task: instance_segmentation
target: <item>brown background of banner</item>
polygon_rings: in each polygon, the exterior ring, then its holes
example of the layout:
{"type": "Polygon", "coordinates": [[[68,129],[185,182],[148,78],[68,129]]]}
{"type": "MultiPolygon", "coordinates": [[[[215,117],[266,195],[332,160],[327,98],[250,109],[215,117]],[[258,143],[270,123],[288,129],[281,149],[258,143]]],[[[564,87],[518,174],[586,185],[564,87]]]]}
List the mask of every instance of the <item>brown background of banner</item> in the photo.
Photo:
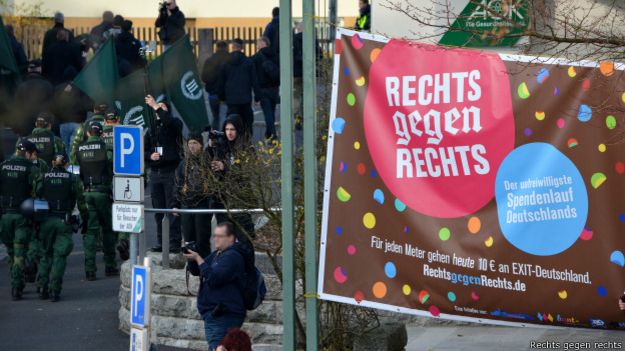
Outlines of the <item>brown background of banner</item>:
{"type": "MultiPolygon", "coordinates": [[[[529,255],[509,244],[500,231],[495,200],[470,216],[450,220],[427,217],[408,209],[400,213],[394,207],[394,197],[379,177],[370,175],[374,168],[364,135],[363,110],[368,88],[356,86],[355,79],[361,76],[368,77],[371,50],[384,47],[384,43],[362,39],[364,46],[357,50],[351,46],[351,37],[342,35],[336,115],[346,120],[346,126],[341,135],[335,133],[330,187],[323,287],[322,293],[347,298],[350,303],[359,304],[354,297],[358,291],[366,301],[426,311],[434,304],[444,313],[481,319],[485,318],[527,323],[531,321],[490,316],[491,312],[497,310],[536,317],[538,313],[577,319],[579,326],[590,326],[590,319],[599,319],[616,328],[616,322],[625,322],[625,315],[617,308],[617,299],[625,289],[625,269],[610,262],[610,253],[615,250],[625,251],[625,223],[618,218],[625,213],[625,176],[615,172],[615,162],[625,160],[625,144],[612,144],[623,130],[625,105],[621,97],[625,89],[622,70],[607,78],[594,68],[575,67],[577,74],[573,79],[567,75],[568,66],[544,65],[507,61],[514,109],[516,138],[515,147],[532,142],[551,143],[576,165],[585,182],[589,197],[589,211],[587,225],[593,232],[593,239],[586,241],[579,239],[572,247],[558,255],[543,257],[529,255]],[[590,272],[592,285],[509,274],[483,272],[491,278],[502,277],[515,282],[518,278],[527,285],[526,293],[478,286],[466,286],[435,278],[423,276],[423,260],[399,254],[386,253],[370,247],[371,234],[400,244],[409,243],[421,249],[465,257],[494,259],[498,263],[527,263],[560,270],[570,269],[579,273],[590,272]],[[593,118],[584,124],[577,119],[577,108],[583,102],[593,107],[593,118]],[[590,176],[596,172],[603,172],[608,180],[596,190],[590,185],[590,176]],[[375,298],[371,288],[377,282],[384,282],[389,290],[384,298],[375,298]],[[377,217],[376,228],[369,230],[363,226],[362,216],[369,211],[377,217]],[[481,229],[476,235],[469,232],[467,222],[472,215],[481,219],[481,229]],[[531,95],[526,101],[519,98],[517,87],[522,81],[527,83],[531,95]],[[550,78],[539,86],[535,76],[544,66],[550,69],[550,78]],[[391,279],[384,274],[384,265],[391,260],[397,268],[397,276],[391,279]],[[338,186],[344,186],[352,197],[348,202],[340,202],[336,194],[338,186]],[[334,278],[334,270],[342,266],[348,281],[339,284],[334,278]],[[610,114],[617,118],[618,126],[611,131],[606,126],[604,117],[610,114]],[[386,202],[382,205],[373,200],[373,191],[378,188],[384,192],[386,202]],[[486,311],[488,315],[455,311],[454,305],[486,311]],[[443,243],[437,233],[441,227],[450,228],[451,238],[443,243]],[[420,290],[428,290],[430,297],[424,304],[419,301],[420,290]],[[356,96],[356,104],[350,107],[345,99],[349,92],[356,96]],[[579,146],[570,149],[566,141],[573,137],[579,141],[579,146]],[[546,118],[540,122],[534,115],[536,111],[545,111],[546,118]],[[591,89],[584,92],[582,85],[584,79],[590,79],[591,89]],[[366,171],[363,176],[356,170],[359,163],[364,163],[366,171]],[[607,289],[605,298],[597,293],[600,284],[607,289]],[[483,243],[491,235],[495,243],[489,248],[483,243]],[[356,253],[350,256],[346,250],[349,245],[355,245],[356,253]],[[408,284],[412,291],[406,296],[402,291],[403,284],[408,284]],[[566,121],[564,128],[559,128],[555,122],[561,117],[566,121]],[[451,291],[456,295],[456,302],[451,302],[446,295],[451,291]],[[339,171],[341,161],[348,163],[346,172],[339,171]],[[607,144],[607,152],[599,152],[598,144],[607,144]],[[558,291],[567,290],[567,299],[559,298],[558,291]],[[534,132],[528,138],[523,131],[529,127],[534,132]],[[560,96],[554,96],[555,86],[560,88],[560,96]],[[354,142],[360,142],[360,150],[354,149],[354,142]],[[480,299],[476,301],[470,295],[476,292],[480,299]],[[335,233],[338,226],[344,228],[341,234],[335,233]],[[349,76],[343,73],[346,67],[350,70],[349,76]],[[404,226],[410,227],[408,233],[404,233],[404,226]]],[[[475,269],[465,269],[449,264],[431,263],[430,268],[440,267],[456,273],[479,276],[483,273],[475,269]]],[[[535,322],[540,324],[563,325],[557,322],[535,322]]],[[[408,56],[406,60],[418,60],[408,56]]]]}

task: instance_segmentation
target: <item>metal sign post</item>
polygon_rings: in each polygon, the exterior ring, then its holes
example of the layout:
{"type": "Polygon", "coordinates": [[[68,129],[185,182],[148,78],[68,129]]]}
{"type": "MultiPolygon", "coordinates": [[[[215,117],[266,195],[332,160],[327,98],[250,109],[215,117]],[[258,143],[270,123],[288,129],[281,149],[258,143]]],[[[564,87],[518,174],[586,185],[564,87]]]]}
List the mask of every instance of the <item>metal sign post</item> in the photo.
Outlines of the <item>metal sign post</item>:
{"type": "Polygon", "coordinates": [[[152,285],[151,274],[151,270],[149,258],[146,258],[143,266],[134,265],[132,269],[131,290],[130,319],[131,326],[130,333],[130,351],[148,351],[150,348],[150,305],[152,285]]]}
{"type": "MultiPolygon", "coordinates": [[[[144,231],[145,220],[144,209],[144,177],[144,152],[143,128],[139,126],[114,126],[114,180],[113,184],[114,202],[112,209],[113,230],[120,232],[130,232],[130,261],[133,265],[137,264],[137,251],[139,251],[139,263],[145,254],[143,247],[138,250],[138,235],[144,231]]],[[[144,235],[140,236],[144,241],[144,235]]]]}

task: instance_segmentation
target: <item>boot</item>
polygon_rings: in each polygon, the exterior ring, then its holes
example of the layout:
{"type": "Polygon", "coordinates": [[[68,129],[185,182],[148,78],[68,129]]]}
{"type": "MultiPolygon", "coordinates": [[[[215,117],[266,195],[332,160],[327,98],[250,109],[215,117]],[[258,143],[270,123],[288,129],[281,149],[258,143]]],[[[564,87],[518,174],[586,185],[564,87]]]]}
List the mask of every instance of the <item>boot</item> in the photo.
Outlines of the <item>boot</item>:
{"type": "Polygon", "coordinates": [[[119,274],[119,270],[116,268],[105,268],[105,276],[109,277],[112,276],[118,276],[119,274]]]}
{"type": "Polygon", "coordinates": [[[49,292],[47,287],[46,287],[39,289],[39,296],[41,300],[46,300],[50,298],[49,292]]]}
{"type": "Polygon", "coordinates": [[[129,241],[124,239],[119,242],[116,248],[119,253],[119,256],[121,260],[125,261],[129,259],[129,241]]]}
{"type": "Polygon", "coordinates": [[[60,299],[60,293],[58,292],[53,292],[50,298],[50,301],[53,302],[58,302],[60,299]]]}
{"type": "Polygon", "coordinates": [[[14,301],[18,301],[22,299],[22,289],[14,288],[12,288],[12,300],[14,301]]]}

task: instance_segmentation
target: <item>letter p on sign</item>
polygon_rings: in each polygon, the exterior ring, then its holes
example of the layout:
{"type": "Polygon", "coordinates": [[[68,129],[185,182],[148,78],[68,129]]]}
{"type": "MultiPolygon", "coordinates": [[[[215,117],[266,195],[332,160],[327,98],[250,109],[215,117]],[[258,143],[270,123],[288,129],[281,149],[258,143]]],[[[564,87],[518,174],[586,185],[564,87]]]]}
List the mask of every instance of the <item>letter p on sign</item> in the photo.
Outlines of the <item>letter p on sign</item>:
{"type": "Polygon", "coordinates": [[[130,321],[133,326],[143,328],[149,324],[150,316],[150,303],[151,287],[150,268],[145,266],[134,266],[132,270],[131,297],[130,315],[131,315],[130,321]]]}
{"type": "Polygon", "coordinates": [[[121,167],[124,168],[126,163],[126,159],[128,155],[132,155],[133,152],[135,147],[134,142],[134,140],[131,134],[127,133],[122,133],[120,134],[121,138],[121,143],[120,141],[121,149],[121,167]],[[128,142],[128,146],[126,146],[127,144],[127,140],[128,142]]]}
{"type": "Polygon", "coordinates": [[[114,140],[113,157],[114,155],[114,166],[113,168],[115,175],[136,176],[141,176],[144,172],[144,144],[143,129],[139,126],[127,126],[115,126],[113,134],[114,140]]]}

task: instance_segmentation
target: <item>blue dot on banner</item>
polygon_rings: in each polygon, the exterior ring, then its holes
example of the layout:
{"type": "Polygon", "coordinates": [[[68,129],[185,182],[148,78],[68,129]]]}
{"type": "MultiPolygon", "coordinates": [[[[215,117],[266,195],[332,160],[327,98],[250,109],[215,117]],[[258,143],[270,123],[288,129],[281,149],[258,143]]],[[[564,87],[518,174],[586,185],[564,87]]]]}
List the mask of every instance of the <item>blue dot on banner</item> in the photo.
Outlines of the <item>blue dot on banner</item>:
{"type": "Polygon", "coordinates": [[[350,69],[347,67],[345,67],[343,71],[344,75],[348,76],[350,73],[350,69]]]}
{"type": "Polygon", "coordinates": [[[582,122],[587,122],[591,119],[592,115],[592,109],[587,105],[583,104],[581,105],[580,105],[577,117],[582,122]]]}
{"type": "Polygon", "coordinates": [[[394,204],[396,209],[398,212],[402,212],[405,211],[406,207],[406,206],[401,200],[397,199],[396,199],[394,204]]]}
{"type": "Polygon", "coordinates": [[[336,228],[336,234],[341,235],[343,232],[343,228],[339,226],[337,227],[336,228]]]}
{"type": "MultiPolygon", "coordinates": [[[[501,164],[497,173],[495,187],[498,216],[500,227],[504,238],[512,245],[521,251],[535,256],[549,256],[558,254],[567,250],[577,241],[585,226],[588,214],[588,195],[584,180],[576,166],[570,159],[551,144],[541,143],[529,143],[521,146],[512,151],[501,164]],[[549,177],[557,178],[563,175],[570,177],[572,181],[571,190],[573,194],[572,200],[564,206],[559,206],[552,209],[557,210],[569,208],[576,208],[576,217],[549,220],[544,218],[540,221],[529,222],[517,221],[510,221],[507,216],[510,211],[508,205],[509,196],[522,196],[531,195],[535,188],[523,188],[521,183],[530,179],[545,179],[549,177]],[[506,184],[517,183],[517,188],[511,188],[506,184]]],[[[518,207],[514,212],[518,213],[527,212],[539,212],[541,205],[536,204],[518,207]]],[[[561,189],[553,189],[554,192],[561,189]]]]}
{"type": "Polygon", "coordinates": [[[389,278],[393,278],[396,276],[397,272],[394,263],[390,261],[385,264],[385,268],[384,268],[386,276],[389,278]]]}
{"type": "Polygon", "coordinates": [[[380,204],[384,204],[385,196],[384,198],[384,194],[381,189],[376,189],[373,194],[373,199],[380,204]]]}
{"type": "Polygon", "coordinates": [[[344,119],[340,117],[338,117],[334,119],[332,123],[332,130],[337,134],[342,134],[344,130],[345,126],[346,123],[344,119]]]}
{"type": "Polygon", "coordinates": [[[625,214],[620,214],[619,216],[619,220],[622,222],[625,222],[625,214]]]}
{"type": "Polygon", "coordinates": [[[603,297],[607,296],[607,290],[604,285],[600,285],[599,287],[598,285],[597,291],[599,296],[603,297]]]}
{"type": "Polygon", "coordinates": [[[449,301],[454,302],[456,301],[456,297],[455,293],[450,291],[451,292],[448,292],[447,296],[449,300],[449,301]]]}
{"type": "Polygon", "coordinates": [[[377,172],[374,170],[372,170],[371,173],[371,177],[375,177],[374,178],[377,176],[377,172]]]}
{"type": "Polygon", "coordinates": [[[610,262],[611,262],[621,267],[625,266],[625,256],[622,252],[617,250],[618,251],[613,251],[610,256],[610,262]]]}
{"type": "Polygon", "coordinates": [[[537,77],[537,81],[540,85],[541,84],[549,78],[550,74],[548,69],[544,68],[542,68],[538,74],[537,77]]]}

